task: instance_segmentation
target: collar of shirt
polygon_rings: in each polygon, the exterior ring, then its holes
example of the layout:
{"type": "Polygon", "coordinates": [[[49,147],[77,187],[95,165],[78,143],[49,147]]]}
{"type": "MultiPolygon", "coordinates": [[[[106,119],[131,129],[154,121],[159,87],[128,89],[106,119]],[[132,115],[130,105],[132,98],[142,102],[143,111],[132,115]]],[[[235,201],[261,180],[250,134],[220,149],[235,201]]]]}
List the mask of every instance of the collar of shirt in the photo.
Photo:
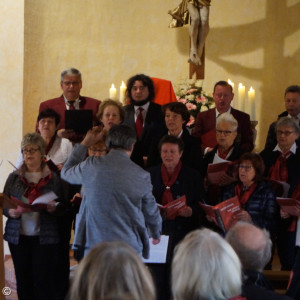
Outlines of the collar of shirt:
{"type": "MultiPolygon", "coordinates": [[[[290,149],[289,151],[293,153],[294,155],[296,153],[296,149],[297,149],[296,143],[294,143],[290,149]]],[[[277,144],[275,148],[274,147],[273,151],[278,151],[282,153],[283,153],[278,144],[277,144]]]]}
{"type": "MultiPolygon", "coordinates": [[[[216,114],[216,118],[221,114],[217,109],[217,107],[215,110],[216,114]]],[[[231,105],[228,110],[229,111],[224,112],[227,113],[231,113],[231,105]]]]}
{"type": "MultiPolygon", "coordinates": [[[[183,129],[182,129],[178,136],[177,137],[177,138],[181,138],[181,137],[183,133],[183,129]]],[[[170,135],[169,131],[168,134],[169,135],[170,135]]]]}
{"type": "Polygon", "coordinates": [[[300,113],[299,113],[296,118],[292,117],[289,113],[288,116],[290,118],[292,118],[300,120],[300,113]]]}
{"type": "Polygon", "coordinates": [[[146,116],[150,103],[151,102],[148,102],[142,106],[134,106],[134,110],[135,112],[134,117],[135,115],[135,122],[137,118],[138,113],[139,115],[139,110],[138,110],[140,107],[143,108],[142,115],[143,115],[143,119],[144,121],[146,116]]]}
{"type": "MultiPolygon", "coordinates": [[[[78,98],[77,98],[74,103],[74,106],[77,111],[79,108],[79,104],[81,100],[78,98]]],[[[64,95],[63,95],[66,107],[67,110],[69,110],[69,102],[68,104],[69,99],[68,101],[64,95]]]]}

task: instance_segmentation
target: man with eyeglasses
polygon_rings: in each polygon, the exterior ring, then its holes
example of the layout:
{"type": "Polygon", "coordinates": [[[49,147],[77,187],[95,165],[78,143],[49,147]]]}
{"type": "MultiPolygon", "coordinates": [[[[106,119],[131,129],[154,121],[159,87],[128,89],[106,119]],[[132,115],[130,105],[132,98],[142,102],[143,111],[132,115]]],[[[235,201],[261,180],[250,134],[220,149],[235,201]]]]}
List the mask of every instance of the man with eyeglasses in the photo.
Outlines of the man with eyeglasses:
{"type": "MultiPolygon", "coordinates": [[[[286,111],[278,115],[278,119],[277,120],[283,117],[287,117],[294,118],[299,124],[300,126],[300,86],[296,85],[292,85],[288,87],[287,87],[284,94],[284,100],[286,111]]],[[[265,145],[265,149],[272,149],[276,146],[277,142],[277,138],[275,129],[276,121],[270,125],[267,136],[265,145]]],[[[299,137],[296,141],[297,146],[300,146],[300,139],[299,137]]]]}
{"type": "Polygon", "coordinates": [[[215,108],[202,112],[198,113],[195,123],[195,126],[193,132],[193,136],[201,139],[203,152],[206,153],[210,151],[215,147],[217,143],[215,135],[216,121],[219,115],[227,112],[233,115],[238,122],[237,134],[236,143],[244,152],[250,152],[254,149],[253,138],[253,133],[251,128],[250,117],[249,115],[232,107],[231,103],[234,97],[232,86],[225,81],[218,81],[214,87],[213,97],[215,104],[215,108]]]}
{"type": "Polygon", "coordinates": [[[124,107],[125,113],[124,124],[125,124],[131,127],[135,130],[137,138],[137,142],[135,143],[133,151],[130,158],[136,163],[143,167],[145,167],[144,158],[148,156],[151,143],[154,137],[162,135],[166,130],[165,124],[161,108],[159,104],[153,102],[155,95],[154,87],[152,79],[150,77],[143,74],[138,74],[127,80],[127,86],[126,97],[130,100],[130,104],[124,107]]]}
{"type": "Polygon", "coordinates": [[[60,83],[63,93],[60,97],[44,101],[45,102],[40,103],[39,113],[44,110],[50,108],[56,111],[60,116],[60,122],[57,129],[65,129],[65,110],[86,110],[88,109],[93,111],[93,121],[96,125],[98,121],[96,117],[100,103],[100,101],[95,99],[79,95],[82,87],[81,75],[80,71],[74,68],[70,68],[65,70],[61,74],[61,79],[60,83]]]}

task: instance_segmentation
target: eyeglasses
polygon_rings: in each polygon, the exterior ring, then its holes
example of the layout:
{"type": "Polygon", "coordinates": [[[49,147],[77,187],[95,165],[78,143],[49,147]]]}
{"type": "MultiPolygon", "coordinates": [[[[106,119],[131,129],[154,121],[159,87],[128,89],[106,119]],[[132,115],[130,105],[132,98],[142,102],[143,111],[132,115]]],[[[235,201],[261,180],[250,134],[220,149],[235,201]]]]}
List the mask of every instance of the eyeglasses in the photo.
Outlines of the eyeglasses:
{"type": "Polygon", "coordinates": [[[94,149],[96,148],[89,148],[89,151],[95,154],[96,153],[107,153],[107,149],[105,148],[99,149],[101,148],[97,149],[99,148],[94,149]]]}
{"type": "Polygon", "coordinates": [[[39,150],[41,149],[39,148],[32,148],[28,149],[22,149],[22,153],[25,154],[33,154],[39,150]]]}
{"type": "Polygon", "coordinates": [[[224,134],[224,136],[227,136],[231,134],[232,133],[234,132],[232,131],[226,130],[222,131],[224,130],[218,130],[217,128],[216,133],[218,134],[220,134],[218,135],[224,134]]]}
{"type": "Polygon", "coordinates": [[[279,136],[284,135],[285,136],[289,136],[293,133],[295,132],[293,131],[285,131],[277,130],[276,134],[279,136]]]}
{"type": "Polygon", "coordinates": [[[77,86],[81,83],[78,81],[71,82],[67,81],[64,81],[63,84],[68,87],[72,85],[75,86],[77,86]]]}
{"type": "Polygon", "coordinates": [[[246,165],[240,164],[239,167],[239,169],[244,169],[245,171],[249,171],[254,167],[250,165],[246,165]]]}

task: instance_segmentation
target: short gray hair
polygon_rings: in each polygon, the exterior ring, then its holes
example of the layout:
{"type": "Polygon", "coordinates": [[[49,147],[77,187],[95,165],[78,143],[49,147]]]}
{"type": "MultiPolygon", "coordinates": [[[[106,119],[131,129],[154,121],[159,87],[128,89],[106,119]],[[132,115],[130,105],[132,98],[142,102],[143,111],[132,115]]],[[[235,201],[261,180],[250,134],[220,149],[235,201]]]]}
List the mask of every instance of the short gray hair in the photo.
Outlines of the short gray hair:
{"type": "Polygon", "coordinates": [[[232,114],[228,113],[224,113],[220,115],[219,115],[216,120],[216,127],[218,127],[218,126],[221,122],[225,122],[230,124],[231,126],[232,124],[233,131],[237,131],[238,123],[238,121],[234,118],[232,114]]]}
{"type": "Polygon", "coordinates": [[[278,127],[284,126],[288,127],[293,128],[294,131],[299,135],[300,135],[300,128],[299,124],[294,118],[288,117],[282,117],[276,122],[275,129],[277,132],[278,127]]]}
{"type": "Polygon", "coordinates": [[[25,134],[22,140],[21,145],[21,149],[22,149],[28,145],[34,145],[38,146],[40,151],[42,155],[45,155],[45,143],[43,139],[40,134],[39,134],[35,132],[33,133],[29,133],[25,134]]]}
{"type": "Polygon", "coordinates": [[[132,128],[127,125],[122,124],[120,125],[116,125],[112,126],[108,132],[108,134],[106,140],[106,145],[108,149],[116,149],[131,150],[132,146],[135,144],[136,140],[136,134],[133,128],[132,128]]]}
{"type": "Polygon", "coordinates": [[[268,231],[264,229],[261,229],[254,225],[246,222],[239,222],[229,230],[226,235],[226,239],[236,252],[240,259],[243,267],[246,270],[262,271],[269,261],[270,261],[271,257],[272,242],[268,231]]]}
{"type": "Polygon", "coordinates": [[[188,234],[183,240],[175,249],[175,253],[172,264],[172,288],[174,299],[179,300],[192,300],[201,299],[205,300],[212,299],[228,299],[237,296],[241,294],[242,278],[241,264],[238,257],[235,252],[226,240],[222,238],[219,234],[208,229],[196,230],[188,234]]]}
{"type": "Polygon", "coordinates": [[[69,68],[61,72],[61,82],[63,82],[64,77],[67,76],[77,76],[80,80],[81,82],[81,72],[78,70],[74,68],[69,68]]]}

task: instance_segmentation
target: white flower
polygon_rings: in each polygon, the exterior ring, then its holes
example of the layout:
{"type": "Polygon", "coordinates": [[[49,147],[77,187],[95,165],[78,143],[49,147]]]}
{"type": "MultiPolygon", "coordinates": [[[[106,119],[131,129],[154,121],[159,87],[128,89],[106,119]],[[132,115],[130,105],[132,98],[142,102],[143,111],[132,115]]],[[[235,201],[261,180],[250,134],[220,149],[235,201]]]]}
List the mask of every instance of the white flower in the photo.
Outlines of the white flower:
{"type": "Polygon", "coordinates": [[[198,80],[195,82],[195,86],[199,88],[202,87],[203,82],[201,81],[203,80],[198,80]]]}
{"type": "Polygon", "coordinates": [[[191,94],[192,95],[187,95],[185,98],[189,100],[194,100],[195,99],[195,95],[191,94]]]}
{"type": "Polygon", "coordinates": [[[202,105],[200,110],[201,112],[206,111],[209,109],[204,105],[202,105]]]}

